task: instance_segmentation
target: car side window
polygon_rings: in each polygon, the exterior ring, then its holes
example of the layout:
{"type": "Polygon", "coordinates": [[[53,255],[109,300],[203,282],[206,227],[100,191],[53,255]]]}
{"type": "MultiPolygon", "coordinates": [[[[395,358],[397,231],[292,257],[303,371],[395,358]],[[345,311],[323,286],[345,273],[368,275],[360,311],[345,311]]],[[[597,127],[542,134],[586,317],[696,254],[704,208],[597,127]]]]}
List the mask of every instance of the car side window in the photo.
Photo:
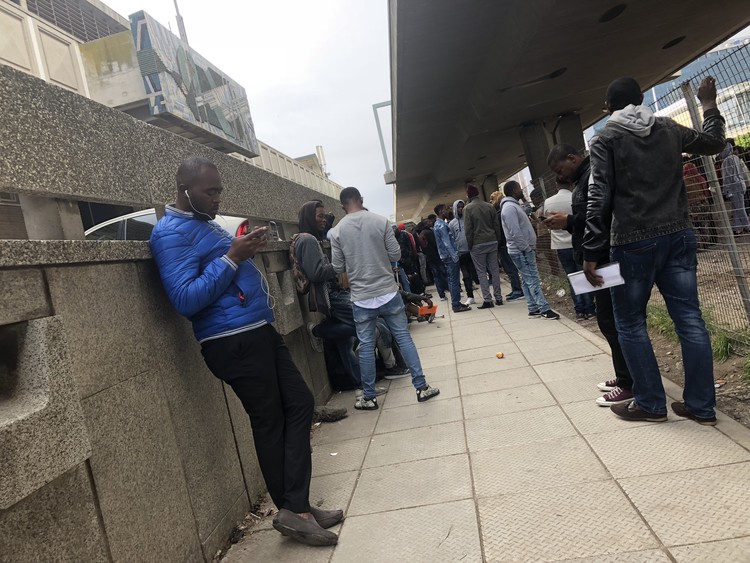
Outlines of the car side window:
{"type": "Polygon", "coordinates": [[[119,221],[101,227],[91,232],[86,235],[86,240],[122,240],[125,221],[119,221]]]}
{"type": "Polygon", "coordinates": [[[156,213],[149,214],[127,219],[125,230],[125,240],[135,240],[144,241],[148,240],[157,221],[156,213]]]}

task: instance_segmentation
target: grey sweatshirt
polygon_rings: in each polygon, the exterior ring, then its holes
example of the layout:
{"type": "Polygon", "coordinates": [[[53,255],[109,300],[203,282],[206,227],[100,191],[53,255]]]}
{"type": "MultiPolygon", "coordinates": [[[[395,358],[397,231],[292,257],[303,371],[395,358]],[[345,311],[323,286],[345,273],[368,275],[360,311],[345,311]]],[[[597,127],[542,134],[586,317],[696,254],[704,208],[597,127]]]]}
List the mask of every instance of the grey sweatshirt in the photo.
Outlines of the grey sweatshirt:
{"type": "Polygon", "coordinates": [[[401,255],[400,248],[387,219],[371,212],[365,210],[347,214],[329,234],[332,250],[332,262],[334,270],[339,273],[346,272],[349,280],[352,303],[397,292],[398,288],[391,263],[399,260],[401,255]]]}
{"type": "Polygon", "coordinates": [[[534,249],[536,245],[536,235],[530,221],[517,200],[511,197],[504,197],[501,203],[501,220],[507,243],[508,254],[519,254],[534,249]]]}

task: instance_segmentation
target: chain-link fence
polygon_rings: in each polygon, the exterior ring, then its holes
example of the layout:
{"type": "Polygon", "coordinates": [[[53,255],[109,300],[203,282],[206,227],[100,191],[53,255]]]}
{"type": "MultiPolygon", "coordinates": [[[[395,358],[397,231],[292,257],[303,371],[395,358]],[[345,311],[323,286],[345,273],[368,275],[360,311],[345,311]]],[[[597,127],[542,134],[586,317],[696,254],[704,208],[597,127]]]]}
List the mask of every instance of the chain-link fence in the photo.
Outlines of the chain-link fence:
{"type": "MultiPolygon", "coordinates": [[[[733,50],[676,88],[654,99],[650,106],[657,116],[668,117],[687,127],[700,127],[699,103],[694,95],[703,77],[712,76],[716,79],[719,108],[726,121],[727,139],[733,146],[717,157],[684,156],[684,175],[690,213],[699,242],[698,267],[699,294],[705,317],[714,329],[723,330],[739,342],[750,344],[750,289],[750,225],[746,216],[750,208],[750,128],[750,45],[744,45],[733,50]]],[[[550,234],[543,225],[538,224],[538,266],[543,275],[565,276],[554,251],[550,250],[550,234]]],[[[547,198],[559,191],[555,176],[551,173],[534,181],[534,188],[542,191],[547,198]]],[[[659,302],[661,297],[655,288],[652,301],[659,302]]]]}

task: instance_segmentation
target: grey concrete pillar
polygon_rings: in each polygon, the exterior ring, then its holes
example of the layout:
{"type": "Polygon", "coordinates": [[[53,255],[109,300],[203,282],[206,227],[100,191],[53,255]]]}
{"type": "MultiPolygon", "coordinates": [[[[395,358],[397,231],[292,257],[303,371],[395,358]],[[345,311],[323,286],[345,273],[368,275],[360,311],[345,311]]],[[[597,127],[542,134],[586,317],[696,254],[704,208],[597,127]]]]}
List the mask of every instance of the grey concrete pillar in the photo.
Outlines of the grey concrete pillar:
{"type": "Polygon", "coordinates": [[[29,240],[80,240],[84,238],[84,231],[79,209],[77,203],[72,201],[23,194],[19,194],[19,199],[29,240]]]}
{"type": "Polygon", "coordinates": [[[561,117],[556,129],[554,137],[555,144],[564,143],[570,144],[580,150],[585,149],[585,143],[581,124],[580,115],[576,114],[568,114],[561,117]]]}
{"type": "Polygon", "coordinates": [[[542,123],[530,123],[520,126],[519,131],[527,164],[530,170],[532,180],[539,178],[548,173],[549,169],[547,165],[547,157],[552,147],[552,137],[542,123]]]}

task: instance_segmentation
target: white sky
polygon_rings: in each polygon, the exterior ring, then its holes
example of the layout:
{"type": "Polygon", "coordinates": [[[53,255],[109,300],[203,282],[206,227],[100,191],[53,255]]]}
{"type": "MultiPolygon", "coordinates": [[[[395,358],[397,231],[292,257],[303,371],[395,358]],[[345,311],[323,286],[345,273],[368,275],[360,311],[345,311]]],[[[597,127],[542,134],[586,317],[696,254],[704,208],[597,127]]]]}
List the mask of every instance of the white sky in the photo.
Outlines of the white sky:
{"type": "MultiPolygon", "coordinates": [[[[324,3],[305,0],[217,0],[213,1],[178,0],[191,47],[246,88],[257,138],[289,156],[297,157],[315,152],[315,145],[323,145],[331,179],[342,185],[359,187],[369,209],[386,216],[393,214],[393,190],[382,180],[385,168],[372,109],[373,104],[390,100],[390,73],[388,39],[387,0],[328,0],[324,3]]],[[[143,9],[178,35],[173,0],[103,0],[106,4],[124,17],[143,9]]],[[[385,107],[380,115],[390,159],[390,111],[385,107]]]]}

